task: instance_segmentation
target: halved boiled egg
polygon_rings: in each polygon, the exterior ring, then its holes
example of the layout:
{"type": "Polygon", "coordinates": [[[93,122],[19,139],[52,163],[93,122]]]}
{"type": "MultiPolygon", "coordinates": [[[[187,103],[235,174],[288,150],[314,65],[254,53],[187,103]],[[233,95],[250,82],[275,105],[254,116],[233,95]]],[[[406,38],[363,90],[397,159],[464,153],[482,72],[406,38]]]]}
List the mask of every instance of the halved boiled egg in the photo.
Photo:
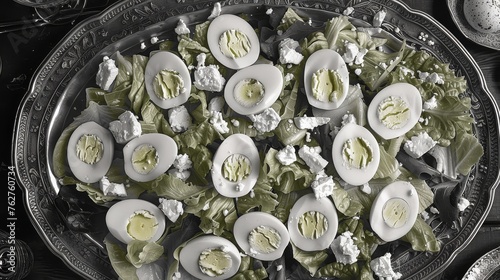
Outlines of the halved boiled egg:
{"type": "Polygon", "coordinates": [[[270,107],[278,98],[281,92],[283,84],[283,77],[281,71],[275,66],[267,64],[257,64],[237,71],[227,82],[225,88],[224,97],[228,105],[237,113],[243,115],[257,114],[270,107]]]}
{"type": "Polygon", "coordinates": [[[214,156],[212,168],[211,172],[213,183],[216,189],[221,195],[232,198],[244,196],[252,190],[258,179],[260,170],[260,160],[259,153],[252,139],[248,136],[244,134],[233,134],[225,139],[218,148],[214,156]]]}
{"type": "Polygon", "coordinates": [[[422,99],[419,90],[414,86],[408,83],[397,83],[386,87],[376,94],[369,106],[367,112],[367,117],[370,127],[379,135],[385,139],[392,139],[403,135],[416,125],[422,113],[422,99]]]}
{"type": "Polygon", "coordinates": [[[145,86],[150,98],[155,104],[164,109],[167,109],[181,105],[187,101],[190,95],[191,87],[191,78],[189,70],[181,58],[171,52],[165,51],[159,51],[150,57],[145,69],[145,86]]]}
{"type": "Polygon", "coordinates": [[[163,235],[165,228],[165,216],[161,210],[155,205],[147,201],[140,199],[129,199],[125,200],[122,200],[112,205],[108,210],[106,217],[106,224],[111,234],[123,243],[127,244],[133,240],[156,242],[163,235]]]}
{"type": "Polygon", "coordinates": [[[332,147],[332,155],[334,166],[337,172],[342,179],[349,184],[358,186],[367,183],[375,174],[378,168],[380,157],[380,152],[378,142],[370,131],[364,127],[353,123],[349,123],[344,126],[335,137],[332,147]]]}
{"type": "Polygon", "coordinates": [[[67,148],[67,157],[69,166],[74,176],[79,180],[86,183],[94,183],[100,180],[106,174],[110,167],[113,159],[114,147],[114,139],[110,131],[95,122],[91,121],[82,124],[76,128],[70,137],[67,148]]]}
{"type": "Polygon", "coordinates": [[[270,261],[275,260],[281,257],[290,240],[288,231],[285,225],[273,215],[262,212],[250,212],[239,217],[235,222],[233,232],[237,243],[242,250],[248,255],[254,258],[265,261],[270,261]]]}
{"type": "Polygon", "coordinates": [[[338,108],[346,98],[349,87],[349,73],[346,64],[340,54],[330,49],[321,49],[310,55],[306,62],[304,70],[304,85],[308,102],[314,107],[321,109],[328,110],[338,108]]]}
{"type": "Polygon", "coordinates": [[[148,134],[144,134],[128,142],[123,149],[125,174],[133,180],[140,182],[152,181],[168,170],[173,163],[177,155],[178,151],[176,142],[169,136],[159,133],[152,133],[148,134]]]}
{"type": "Polygon", "coordinates": [[[217,17],[211,22],[207,31],[207,40],[209,48],[215,59],[225,66],[232,69],[239,69],[244,68],[253,64],[257,61],[260,51],[260,43],[257,34],[251,25],[243,19],[235,15],[228,14],[224,14],[217,17]]]}
{"type": "Polygon", "coordinates": [[[241,257],[239,251],[233,243],[222,237],[208,235],[204,235],[196,238],[188,242],[185,247],[181,250],[179,257],[180,265],[190,274],[198,279],[210,279],[214,280],[229,279],[237,273],[241,263],[241,257]]]}
{"type": "Polygon", "coordinates": [[[313,251],[322,250],[328,248],[334,239],[338,228],[338,218],[334,204],[329,198],[325,198],[316,199],[315,195],[312,193],[303,196],[298,199],[290,211],[288,222],[288,229],[291,240],[295,246],[305,251],[313,251]]]}
{"type": "Polygon", "coordinates": [[[419,203],[418,193],[410,182],[404,181],[397,181],[388,185],[382,189],[375,199],[370,212],[370,223],[373,230],[380,238],[387,242],[393,241],[402,237],[412,229],[418,215],[419,203]]]}

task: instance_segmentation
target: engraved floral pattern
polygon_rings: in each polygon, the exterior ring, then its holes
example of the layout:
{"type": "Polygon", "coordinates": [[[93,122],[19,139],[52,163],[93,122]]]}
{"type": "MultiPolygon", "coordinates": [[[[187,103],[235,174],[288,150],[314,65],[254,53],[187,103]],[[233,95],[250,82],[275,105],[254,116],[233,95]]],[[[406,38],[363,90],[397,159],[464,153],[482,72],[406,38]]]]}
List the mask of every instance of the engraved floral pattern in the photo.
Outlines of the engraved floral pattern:
{"type": "MultiPolygon", "coordinates": [[[[106,256],[90,236],[69,232],[55,213],[51,200],[57,189],[52,185],[53,180],[47,158],[48,143],[53,144],[64,126],[64,122],[54,122],[54,113],[63,110],[66,114],[74,108],[57,108],[60,98],[75,100],[78,95],[78,84],[75,77],[81,77],[83,68],[95,66],[98,61],[95,57],[106,53],[106,48],[114,46],[118,42],[132,51],[140,49],[134,34],[151,35],[146,27],[161,23],[171,27],[176,25],[175,16],[212,7],[215,1],[175,0],[124,0],[102,14],[75,27],[39,69],[30,91],[19,112],[14,146],[15,164],[30,212],[38,231],[42,232],[48,244],[73,268],[90,279],[112,279],[117,278],[106,256]]],[[[487,151],[469,180],[466,193],[473,206],[463,213],[461,220],[453,229],[447,228],[437,220],[430,220],[443,244],[440,254],[431,255],[406,251],[393,261],[396,269],[405,273],[405,279],[427,279],[440,273],[452,260],[457,253],[470,242],[484,220],[492,202],[492,194],[498,185],[499,161],[499,151],[493,145],[498,142],[499,121],[492,95],[484,88],[482,75],[459,42],[427,16],[410,12],[406,6],[397,1],[383,0],[368,1],[356,0],[319,0],[315,1],[269,0],[221,0],[222,6],[245,5],[252,7],[260,5],[290,5],[296,8],[314,8],[330,13],[341,13],[348,7],[355,7],[353,17],[370,23],[378,10],[385,9],[388,13],[382,28],[401,40],[406,39],[410,46],[425,49],[446,62],[461,75],[468,72],[469,94],[473,100],[472,112],[477,122],[475,128],[480,141],[487,151]],[[427,38],[423,41],[422,30],[426,30],[427,38]]],[[[167,37],[168,30],[160,34],[167,37]]]]}

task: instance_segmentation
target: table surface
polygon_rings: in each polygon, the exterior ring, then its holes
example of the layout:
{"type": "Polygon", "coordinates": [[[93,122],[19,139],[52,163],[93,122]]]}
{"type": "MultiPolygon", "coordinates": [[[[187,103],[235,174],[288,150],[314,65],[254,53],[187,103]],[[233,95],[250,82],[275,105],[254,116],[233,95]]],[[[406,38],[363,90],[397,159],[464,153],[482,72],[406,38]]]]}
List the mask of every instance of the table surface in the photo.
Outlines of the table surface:
{"type": "MultiPolygon", "coordinates": [[[[14,120],[17,108],[27,90],[31,78],[34,72],[43,59],[62,37],[72,28],[73,24],[32,28],[28,24],[20,31],[0,35],[0,56],[3,61],[3,68],[0,75],[0,91],[2,100],[0,104],[0,111],[2,115],[1,131],[13,132],[14,120]]],[[[463,36],[456,27],[451,17],[445,0],[438,1],[428,0],[403,0],[411,8],[425,12],[432,16],[455,35],[469,51],[481,68],[486,79],[488,88],[500,104],[500,79],[496,78],[500,72],[500,52],[475,44],[463,36]]],[[[500,245],[500,191],[497,191],[493,206],[483,225],[473,240],[455,259],[440,278],[444,279],[460,279],[471,265],[484,254],[500,245]]],[[[33,252],[34,262],[31,271],[25,279],[80,279],[82,278],[67,268],[62,261],[49,251],[30,223],[24,213],[18,217],[19,222],[16,229],[16,237],[26,242],[33,252]]],[[[17,4],[11,1],[5,1],[0,10],[0,21],[17,20],[24,20],[34,15],[34,10],[17,4]]],[[[11,160],[10,145],[4,145],[1,155],[1,162],[0,169],[2,178],[7,178],[7,168],[12,165],[11,160]]],[[[17,189],[18,201],[21,201],[22,191],[17,189]]],[[[8,142],[12,138],[12,134],[8,133],[8,142]]],[[[5,215],[3,208],[0,215],[5,215]]],[[[112,0],[108,3],[116,2],[112,0]]]]}

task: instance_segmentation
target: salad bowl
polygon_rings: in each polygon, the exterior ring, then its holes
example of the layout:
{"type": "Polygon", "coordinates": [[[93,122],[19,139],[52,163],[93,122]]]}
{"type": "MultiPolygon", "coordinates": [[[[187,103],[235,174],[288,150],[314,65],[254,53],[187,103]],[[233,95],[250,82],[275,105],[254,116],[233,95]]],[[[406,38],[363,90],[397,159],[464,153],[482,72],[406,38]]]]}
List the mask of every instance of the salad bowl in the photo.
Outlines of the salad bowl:
{"type": "MultiPolygon", "coordinates": [[[[88,279],[117,279],[103,244],[103,236],[69,230],[66,222],[61,218],[55,205],[61,186],[53,171],[53,151],[60,134],[86,106],[85,88],[93,85],[99,64],[104,56],[110,56],[118,51],[124,54],[140,53],[153,46],[150,40],[154,37],[162,40],[176,35],[172,32],[180,18],[191,24],[200,23],[209,15],[216,1],[193,1],[126,0],[118,2],[101,13],[80,23],[60,41],[39,67],[24,98],[18,111],[13,142],[13,157],[19,182],[25,194],[24,203],[34,226],[49,248],[76,272],[88,279]]],[[[251,13],[267,7],[287,6],[292,7],[314,20],[322,20],[340,15],[348,8],[355,8],[350,15],[358,26],[369,26],[374,15],[383,9],[387,14],[381,27],[390,44],[399,45],[403,40],[410,47],[428,52],[450,66],[458,76],[463,76],[467,82],[466,96],[472,99],[471,113],[474,119],[474,132],[485,153],[471,171],[466,181],[463,194],[471,204],[460,215],[459,220],[451,225],[441,222],[437,219],[430,224],[441,245],[441,250],[434,254],[404,250],[392,259],[393,269],[404,273],[404,279],[428,279],[438,276],[470,242],[485,219],[492,205],[494,193],[499,181],[499,124],[498,107],[486,86],[483,75],[471,56],[456,38],[440,24],[428,15],[409,8],[403,2],[386,0],[362,1],[324,0],[316,1],[262,0],[231,0],[219,2],[223,8],[224,13],[251,13]]]]}

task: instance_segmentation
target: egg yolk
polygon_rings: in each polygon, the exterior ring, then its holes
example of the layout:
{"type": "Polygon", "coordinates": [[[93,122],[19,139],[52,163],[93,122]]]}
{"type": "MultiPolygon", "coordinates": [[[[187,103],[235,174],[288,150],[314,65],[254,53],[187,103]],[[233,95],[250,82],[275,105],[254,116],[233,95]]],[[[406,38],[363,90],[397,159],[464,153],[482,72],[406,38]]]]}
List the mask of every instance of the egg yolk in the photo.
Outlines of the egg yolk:
{"type": "Polygon", "coordinates": [[[222,53],[226,56],[230,58],[240,58],[245,56],[249,53],[251,48],[251,44],[249,39],[246,34],[238,30],[231,29],[224,32],[219,39],[219,47],[222,53]]]}
{"type": "Polygon", "coordinates": [[[232,259],[229,254],[225,252],[224,248],[209,248],[202,251],[199,257],[198,264],[201,271],[205,274],[211,277],[215,277],[220,276],[226,273],[232,266],[232,259]]]}
{"type": "Polygon", "coordinates": [[[148,144],[142,144],[135,149],[132,154],[132,165],[135,171],[141,174],[147,174],[151,172],[158,164],[159,160],[158,152],[152,145],[148,144]]]}
{"type": "Polygon", "coordinates": [[[160,71],[155,77],[153,83],[154,91],[156,95],[159,99],[164,100],[175,98],[185,91],[183,79],[182,78],[177,71],[171,70],[165,70],[160,71]]]}
{"type": "Polygon", "coordinates": [[[392,198],[387,201],[383,207],[382,214],[384,221],[389,227],[394,228],[399,228],[403,226],[407,223],[410,213],[409,205],[404,199],[398,198],[392,198]]]}
{"type": "Polygon", "coordinates": [[[234,92],[234,97],[237,102],[241,105],[245,107],[250,107],[255,106],[261,102],[264,96],[265,91],[264,86],[260,81],[254,79],[248,78],[250,79],[244,79],[240,81],[235,85],[234,92]]]}
{"type": "Polygon", "coordinates": [[[335,101],[341,98],[343,94],[343,82],[338,72],[333,70],[323,68],[316,71],[313,75],[311,81],[312,93],[315,98],[320,101],[329,102],[335,101]]]}
{"type": "Polygon", "coordinates": [[[385,99],[379,104],[378,109],[378,116],[379,120],[382,124],[388,128],[393,129],[398,129],[402,127],[409,121],[410,117],[410,110],[408,104],[400,97],[394,96],[390,96],[385,99]]]}
{"type": "Polygon", "coordinates": [[[134,213],[128,220],[127,228],[127,232],[133,239],[143,241],[147,241],[151,239],[155,234],[157,230],[158,223],[155,217],[150,212],[143,210],[145,211],[139,211],[134,213]]]}
{"type": "Polygon", "coordinates": [[[308,211],[299,217],[298,226],[299,232],[304,238],[311,239],[317,239],[324,235],[328,228],[328,221],[326,217],[322,213],[315,211],[308,211]]]}
{"type": "Polygon", "coordinates": [[[78,158],[82,161],[88,164],[94,164],[100,161],[103,155],[104,151],[104,146],[102,140],[98,136],[91,134],[85,134],[79,138],[76,148],[76,153],[78,158]]]}
{"type": "Polygon", "coordinates": [[[222,169],[222,174],[224,178],[232,182],[239,182],[244,179],[248,177],[251,172],[251,163],[249,159],[245,156],[240,154],[233,154],[226,158],[227,159],[223,162],[222,169]]]}
{"type": "Polygon", "coordinates": [[[266,226],[261,225],[255,228],[250,232],[248,241],[250,245],[251,250],[263,254],[267,254],[271,253],[275,251],[279,248],[281,241],[281,237],[279,233],[273,228],[266,226]]]}
{"type": "Polygon", "coordinates": [[[358,137],[349,139],[345,142],[342,148],[342,153],[344,161],[350,166],[358,169],[362,169],[366,167],[373,159],[373,152],[371,147],[368,141],[361,137],[358,137]]]}

